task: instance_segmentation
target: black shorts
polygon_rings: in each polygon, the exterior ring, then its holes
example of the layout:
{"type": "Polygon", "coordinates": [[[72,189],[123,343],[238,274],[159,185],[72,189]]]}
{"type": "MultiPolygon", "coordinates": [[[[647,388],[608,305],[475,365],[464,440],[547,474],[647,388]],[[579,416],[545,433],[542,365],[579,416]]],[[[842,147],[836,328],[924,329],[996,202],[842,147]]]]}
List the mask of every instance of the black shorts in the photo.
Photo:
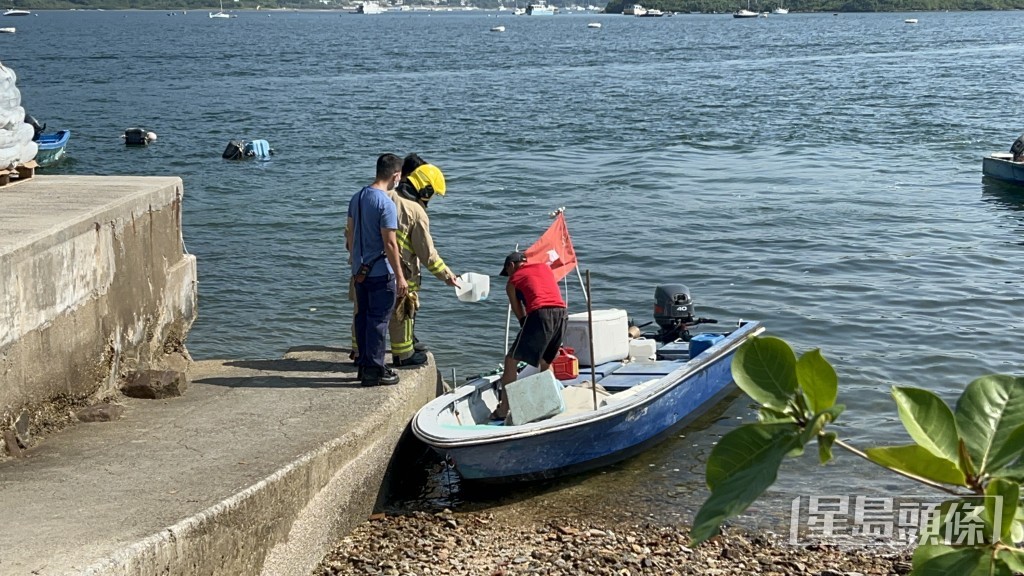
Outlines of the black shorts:
{"type": "Polygon", "coordinates": [[[536,310],[526,316],[524,324],[508,351],[508,356],[517,360],[523,361],[538,368],[541,360],[549,364],[556,358],[567,324],[567,309],[560,307],[549,307],[536,310]]]}

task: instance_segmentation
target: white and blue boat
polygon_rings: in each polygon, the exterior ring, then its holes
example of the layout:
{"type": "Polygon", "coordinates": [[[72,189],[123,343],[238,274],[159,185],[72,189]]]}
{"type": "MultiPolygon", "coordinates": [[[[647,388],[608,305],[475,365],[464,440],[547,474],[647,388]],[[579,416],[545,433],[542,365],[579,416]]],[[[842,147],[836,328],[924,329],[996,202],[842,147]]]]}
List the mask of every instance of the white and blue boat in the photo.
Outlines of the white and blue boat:
{"type": "Polygon", "coordinates": [[[555,8],[546,4],[543,0],[539,2],[534,2],[529,4],[526,9],[526,14],[534,16],[551,16],[555,14],[555,8]]]}
{"type": "Polygon", "coordinates": [[[60,130],[54,133],[42,133],[35,139],[38,146],[38,151],[36,155],[35,160],[40,167],[44,167],[53,165],[61,161],[66,155],[66,147],[71,135],[71,130],[60,130]]]}
{"type": "Polygon", "coordinates": [[[516,425],[489,419],[498,404],[497,375],[478,377],[428,403],[413,417],[412,428],[414,435],[450,462],[464,481],[503,482],[538,480],[581,472],[618,461],[643,451],[701,416],[735,389],[731,373],[731,359],[741,344],[765,331],[760,322],[741,322],[735,330],[723,333],[697,333],[691,337],[687,329],[708,320],[692,318],[692,305],[664,306],[660,294],[677,303],[690,296],[683,285],[667,285],[656,289],[655,319],[661,328],[654,339],[660,342],[654,359],[643,358],[606,361],[592,369],[580,367],[579,377],[556,384],[561,409],[555,415],[516,425]],[[588,383],[594,378],[598,386],[588,383]]]}

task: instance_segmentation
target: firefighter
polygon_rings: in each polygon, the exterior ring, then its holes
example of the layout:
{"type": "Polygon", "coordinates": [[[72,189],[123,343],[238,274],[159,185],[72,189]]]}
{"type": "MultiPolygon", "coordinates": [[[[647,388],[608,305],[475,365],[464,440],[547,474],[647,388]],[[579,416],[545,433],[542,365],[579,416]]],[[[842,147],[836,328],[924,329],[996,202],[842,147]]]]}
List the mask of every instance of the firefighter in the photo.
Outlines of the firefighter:
{"type": "MultiPolygon", "coordinates": [[[[403,161],[401,180],[396,188],[387,192],[396,205],[398,214],[398,227],[396,234],[399,247],[401,265],[410,289],[406,297],[397,299],[389,324],[393,365],[397,367],[419,366],[427,362],[426,347],[417,340],[414,334],[415,315],[420,305],[418,293],[422,281],[421,264],[437,278],[449,286],[457,286],[456,277],[437,252],[429,228],[429,220],[426,211],[429,200],[436,195],[444,196],[446,189],[443,173],[435,166],[427,163],[416,154],[409,154],[403,161]]],[[[353,335],[353,352],[349,355],[354,361],[358,355],[353,335]]]]}
{"type": "Polygon", "coordinates": [[[419,344],[414,335],[415,314],[420,305],[418,293],[422,281],[421,264],[439,280],[450,286],[457,286],[456,277],[435,249],[429,226],[429,219],[426,211],[429,200],[436,195],[444,196],[446,189],[444,176],[436,166],[427,163],[416,154],[410,154],[404,159],[401,179],[396,189],[388,192],[398,207],[398,229],[396,233],[399,246],[401,266],[409,284],[408,296],[397,300],[389,326],[394,366],[399,367],[421,365],[427,361],[426,347],[419,344]]]}

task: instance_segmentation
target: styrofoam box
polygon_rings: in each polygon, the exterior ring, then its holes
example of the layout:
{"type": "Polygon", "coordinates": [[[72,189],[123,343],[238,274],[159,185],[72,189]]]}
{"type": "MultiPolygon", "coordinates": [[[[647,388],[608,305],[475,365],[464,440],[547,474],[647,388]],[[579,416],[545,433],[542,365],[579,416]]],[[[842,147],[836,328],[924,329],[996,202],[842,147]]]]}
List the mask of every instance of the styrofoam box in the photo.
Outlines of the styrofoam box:
{"type": "MultiPolygon", "coordinates": [[[[609,309],[605,310],[592,310],[594,347],[593,362],[598,365],[627,358],[630,354],[627,311],[619,309],[609,309]]],[[[563,340],[563,345],[573,348],[581,366],[591,366],[590,343],[587,327],[588,317],[587,312],[569,315],[566,331],[563,340]]]]}
{"type": "Polygon", "coordinates": [[[508,397],[511,420],[513,425],[521,425],[551,417],[565,411],[565,403],[561,392],[562,386],[550,369],[542,372],[517,380],[506,385],[506,393],[508,397]]]}

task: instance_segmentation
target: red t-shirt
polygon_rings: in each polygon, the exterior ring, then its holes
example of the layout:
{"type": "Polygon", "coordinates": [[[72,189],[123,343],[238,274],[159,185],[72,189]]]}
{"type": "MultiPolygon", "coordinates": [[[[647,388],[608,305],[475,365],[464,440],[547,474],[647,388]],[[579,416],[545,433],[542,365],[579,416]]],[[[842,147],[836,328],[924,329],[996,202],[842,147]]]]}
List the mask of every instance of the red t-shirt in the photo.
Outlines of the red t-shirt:
{"type": "Polygon", "coordinates": [[[561,295],[559,286],[550,267],[542,263],[526,263],[519,267],[510,277],[510,281],[518,292],[523,295],[527,314],[544,307],[566,307],[561,295]]]}

